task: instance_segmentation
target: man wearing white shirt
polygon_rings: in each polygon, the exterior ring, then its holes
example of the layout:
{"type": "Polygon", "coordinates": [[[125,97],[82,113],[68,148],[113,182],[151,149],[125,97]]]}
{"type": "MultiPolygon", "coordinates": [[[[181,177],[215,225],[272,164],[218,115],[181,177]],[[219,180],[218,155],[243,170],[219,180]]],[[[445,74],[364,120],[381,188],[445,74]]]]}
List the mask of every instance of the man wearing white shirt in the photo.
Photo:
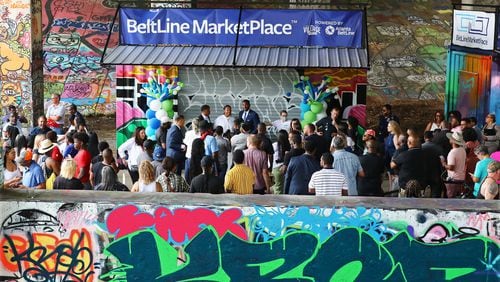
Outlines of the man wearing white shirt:
{"type": "Polygon", "coordinates": [[[277,132],[281,130],[285,130],[288,132],[290,128],[290,121],[286,119],[288,115],[286,110],[282,110],[280,113],[280,119],[274,121],[272,124],[276,129],[277,132]]]}
{"type": "Polygon", "coordinates": [[[214,128],[220,125],[223,129],[223,133],[226,134],[230,131],[233,126],[234,122],[234,118],[231,116],[232,112],[232,109],[230,105],[225,105],[224,108],[224,114],[219,116],[215,121],[214,128]]]}
{"type": "Polygon", "coordinates": [[[60,102],[60,95],[58,94],[52,94],[52,103],[48,108],[47,110],[48,126],[59,135],[64,133],[63,132],[64,120],[65,110],[65,106],[61,103],[60,102]]]}

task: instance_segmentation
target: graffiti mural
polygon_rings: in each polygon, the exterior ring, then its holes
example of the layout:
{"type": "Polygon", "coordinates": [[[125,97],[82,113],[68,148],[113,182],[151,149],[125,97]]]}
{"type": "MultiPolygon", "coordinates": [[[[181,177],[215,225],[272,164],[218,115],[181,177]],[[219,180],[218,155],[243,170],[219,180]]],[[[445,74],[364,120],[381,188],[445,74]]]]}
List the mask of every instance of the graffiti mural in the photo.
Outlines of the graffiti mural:
{"type": "Polygon", "coordinates": [[[370,1],[367,17],[368,25],[368,36],[371,68],[368,74],[369,89],[367,94],[375,101],[384,103],[399,99],[434,100],[444,101],[445,89],[447,47],[451,38],[451,24],[452,8],[449,2],[436,0],[426,1],[406,1],[384,0],[382,1],[370,1]]]}
{"type": "Polygon", "coordinates": [[[331,79],[328,86],[338,88],[336,95],[330,96],[327,100],[328,108],[338,107],[342,109],[344,120],[349,116],[354,116],[362,126],[367,127],[366,117],[367,89],[368,85],[367,78],[367,71],[362,69],[306,69],[304,75],[309,76],[314,81],[321,81],[321,77],[330,77],[331,79]]]}
{"type": "Polygon", "coordinates": [[[154,131],[151,120],[155,120],[156,126],[155,130],[159,125],[160,112],[172,118],[175,113],[178,112],[177,100],[178,92],[182,87],[182,83],[178,81],[178,71],[177,67],[158,66],[128,66],[124,65],[116,67],[117,86],[116,95],[116,109],[117,147],[131,137],[136,127],[141,126],[147,129],[147,134],[150,138],[154,137],[154,131]],[[159,106],[153,110],[150,106],[153,99],[158,100],[159,106]],[[164,95],[170,98],[162,100],[164,95]]]}
{"type": "Polygon", "coordinates": [[[25,110],[23,112],[29,120],[32,110],[31,100],[32,90],[31,60],[32,54],[32,22],[30,12],[30,0],[7,1],[1,0],[0,3],[0,78],[1,108],[5,109],[10,105],[15,105],[25,110]]]}
{"type": "Polygon", "coordinates": [[[43,47],[44,53],[43,60],[44,80],[44,99],[49,100],[52,93],[60,93],[63,102],[76,104],[84,115],[97,113],[108,114],[115,113],[115,72],[114,67],[104,67],[99,64],[110,30],[112,35],[107,46],[111,48],[117,44],[117,26],[112,27],[113,18],[115,13],[115,8],[106,1],[94,0],[87,1],[79,0],[62,1],[56,0],[43,0],[43,47]]]}
{"type": "Polygon", "coordinates": [[[402,210],[359,207],[257,206],[238,207],[226,206],[181,206],[85,203],[81,204],[65,204],[45,202],[14,202],[2,201],[0,205],[2,211],[0,241],[3,251],[0,255],[0,280],[21,279],[28,281],[178,281],[192,279],[210,281],[265,281],[273,279],[311,281],[441,281],[496,281],[499,277],[500,214],[493,212],[472,212],[433,210],[402,210]]]}

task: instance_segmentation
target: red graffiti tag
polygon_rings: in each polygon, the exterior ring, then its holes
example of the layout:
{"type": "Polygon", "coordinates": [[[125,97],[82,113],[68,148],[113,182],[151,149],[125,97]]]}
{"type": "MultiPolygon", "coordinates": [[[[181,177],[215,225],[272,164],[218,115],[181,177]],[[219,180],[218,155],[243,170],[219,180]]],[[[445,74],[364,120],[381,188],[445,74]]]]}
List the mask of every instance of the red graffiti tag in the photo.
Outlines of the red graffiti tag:
{"type": "Polygon", "coordinates": [[[218,214],[209,209],[203,208],[190,209],[180,208],[173,210],[164,207],[160,207],[155,210],[153,214],[139,211],[138,207],[133,205],[126,205],[113,210],[109,215],[107,219],[107,228],[110,233],[115,233],[116,237],[119,238],[139,230],[150,228],[154,228],[161,237],[170,242],[183,243],[191,239],[203,229],[207,226],[212,226],[216,231],[220,238],[228,231],[242,239],[247,240],[248,236],[243,227],[235,222],[242,217],[240,209],[232,209],[226,210],[218,214]]]}

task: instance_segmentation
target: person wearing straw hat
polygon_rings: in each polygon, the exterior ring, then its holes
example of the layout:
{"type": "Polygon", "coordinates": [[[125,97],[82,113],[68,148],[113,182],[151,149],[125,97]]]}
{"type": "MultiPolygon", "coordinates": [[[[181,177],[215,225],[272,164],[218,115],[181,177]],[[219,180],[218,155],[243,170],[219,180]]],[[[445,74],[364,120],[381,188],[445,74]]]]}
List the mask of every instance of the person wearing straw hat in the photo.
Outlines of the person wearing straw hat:
{"type": "Polygon", "coordinates": [[[41,167],[37,163],[32,160],[33,152],[29,149],[25,150],[22,150],[18,157],[17,156],[16,161],[20,166],[24,167],[23,174],[22,183],[20,188],[37,189],[45,189],[45,179],[43,171],[41,167]]]}
{"type": "Polygon", "coordinates": [[[38,149],[39,155],[43,155],[42,160],[42,168],[44,172],[44,176],[46,179],[46,189],[52,189],[52,184],[56,177],[60,174],[61,162],[56,161],[55,159],[51,157],[53,149],[57,146],[50,139],[46,139],[41,142],[40,148],[38,149]],[[49,182],[49,177],[51,181],[49,182]]]}
{"type": "Polygon", "coordinates": [[[447,170],[448,176],[446,183],[445,182],[447,197],[450,198],[455,198],[461,193],[465,179],[466,173],[466,152],[464,148],[465,144],[462,134],[456,131],[452,133],[447,133],[446,136],[448,138],[452,148],[448,154],[446,161],[442,160],[443,167],[447,170]]]}

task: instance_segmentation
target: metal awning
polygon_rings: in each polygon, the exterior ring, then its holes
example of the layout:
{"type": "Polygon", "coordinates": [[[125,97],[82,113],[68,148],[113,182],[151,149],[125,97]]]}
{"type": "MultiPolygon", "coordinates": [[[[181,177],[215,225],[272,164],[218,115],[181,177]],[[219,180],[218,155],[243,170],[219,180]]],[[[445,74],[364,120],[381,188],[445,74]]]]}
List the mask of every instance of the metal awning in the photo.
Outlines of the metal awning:
{"type": "Polygon", "coordinates": [[[369,68],[368,54],[366,49],[344,48],[302,47],[237,47],[236,57],[234,54],[235,47],[225,46],[221,47],[215,46],[140,46],[122,45],[108,51],[103,58],[102,65],[165,65],[188,66],[225,67],[277,67],[300,68],[369,68]]]}

